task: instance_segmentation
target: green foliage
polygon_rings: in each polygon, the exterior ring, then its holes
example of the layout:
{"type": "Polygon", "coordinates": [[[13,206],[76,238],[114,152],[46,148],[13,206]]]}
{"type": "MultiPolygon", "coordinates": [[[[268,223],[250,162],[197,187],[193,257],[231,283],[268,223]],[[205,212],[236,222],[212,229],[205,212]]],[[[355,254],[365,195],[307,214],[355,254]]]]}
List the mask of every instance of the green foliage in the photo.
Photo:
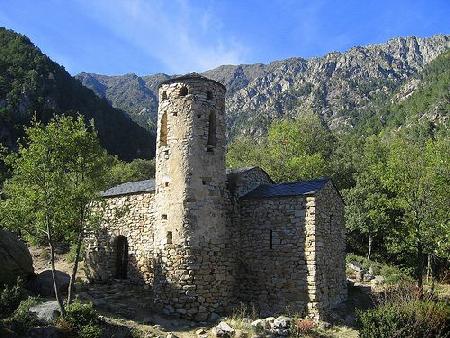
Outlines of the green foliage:
{"type": "Polygon", "coordinates": [[[149,157],[154,154],[153,147],[155,143],[154,136],[131,121],[123,111],[112,108],[106,100],[98,98],[92,91],[84,87],[81,83],[70,76],[63,67],[55,63],[45,55],[26,37],[4,28],[0,28],[0,102],[4,102],[0,111],[0,124],[2,131],[0,138],[0,142],[12,149],[16,147],[16,140],[24,135],[24,127],[30,124],[33,117],[46,124],[52,117],[60,114],[69,115],[81,114],[87,122],[94,118],[98,132],[103,145],[112,153],[125,160],[130,160],[137,157],[149,157]]]}
{"type": "Polygon", "coordinates": [[[34,238],[46,238],[50,229],[53,235],[53,240],[73,240],[79,233],[81,222],[87,215],[85,211],[86,205],[96,197],[101,189],[105,187],[110,160],[106,153],[99,144],[95,131],[91,128],[86,127],[82,118],[58,117],[45,126],[37,122],[31,127],[26,129],[27,137],[25,145],[19,148],[19,152],[8,156],[6,160],[12,169],[13,177],[5,182],[3,192],[7,198],[0,205],[2,223],[13,229],[19,229],[34,238]]]}
{"type": "Polygon", "coordinates": [[[372,269],[374,274],[382,276],[385,278],[385,283],[391,285],[395,285],[399,283],[408,282],[412,282],[412,278],[410,277],[411,271],[403,269],[403,270],[391,264],[382,263],[374,260],[370,260],[365,257],[354,254],[346,254],[346,263],[357,263],[363,267],[366,270],[372,269]]]}
{"type": "Polygon", "coordinates": [[[229,146],[227,156],[227,165],[233,167],[257,165],[267,171],[275,181],[290,181],[316,178],[330,173],[327,161],[331,157],[333,136],[317,115],[311,113],[307,113],[294,120],[283,120],[272,123],[269,129],[267,138],[263,139],[259,144],[248,138],[237,139],[229,146]]]}
{"type": "MultiPolygon", "coordinates": [[[[70,246],[70,248],[68,253],[66,257],[67,258],[68,262],[73,263],[75,262],[76,257],[77,243],[72,243],[70,246]]],[[[84,255],[84,247],[82,244],[80,252],[80,260],[84,255]]]]}
{"type": "Polygon", "coordinates": [[[100,337],[102,333],[102,329],[100,325],[101,322],[99,318],[98,314],[91,303],[87,304],[82,303],[77,300],[66,307],[66,312],[65,316],[63,320],[68,323],[73,330],[78,333],[79,337],[91,338],[100,337]]]}
{"type": "Polygon", "coordinates": [[[19,280],[15,285],[10,286],[6,285],[0,291],[0,318],[6,318],[12,315],[12,314],[18,307],[22,300],[27,299],[27,292],[23,288],[19,280]]]}
{"type": "Polygon", "coordinates": [[[155,161],[153,160],[136,159],[129,163],[118,160],[116,162],[111,169],[108,185],[113,186],[121,183],[134,181],[147,180],[155,177],[155,161]]]}
{"type": "Polygon", "coordinates": [[[14,312],[12,316],[7,319],[3,322],[5,326],[10,328],[13,331],[18,334],[26,334],[27,330],[42,323],[32,314],[29,311],[30,308],[40,303],[39,299],[35,297],[29,297],[26,299],[21,301],[17,308],[14,312]]]}
{"type": "Polygon", "coordinates": [[[358,313],[358,317],[361,328],[360,332],[360,336],[366,338],[428,338],[447,337],[450,327],[450,306],[443,302],[413,300],[411,301],[386,303],[372,310],[358,313]]]}

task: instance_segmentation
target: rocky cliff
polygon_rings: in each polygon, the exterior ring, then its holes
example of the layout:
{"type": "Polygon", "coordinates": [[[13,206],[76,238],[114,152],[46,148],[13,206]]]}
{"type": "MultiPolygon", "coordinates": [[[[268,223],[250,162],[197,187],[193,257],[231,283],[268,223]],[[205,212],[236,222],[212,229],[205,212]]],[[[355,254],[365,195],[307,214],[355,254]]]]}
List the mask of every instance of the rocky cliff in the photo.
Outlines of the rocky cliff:
{"type": "MultiPolygon", "coordinates": [[[[273,62],[269,64],[226,65],[204,72],[203,75],[226,84],[227,90],[227,119],[229,136],[233,137],[242,134],[258,135],[263,133],[272,120],[285,116],[294,117],[307,110],[313,110],[321,115],[331,128],[351,127],[357,125],[363,111],[375,101],[387,99],[409,79],[422,70],[424,66],[450,47],[450,35],[437,35],[429,38],[412,37],[392,39],[382,44],[355,47],[343,53],[333,52],[321,57],[308,59],[294,58],[273,62]]],[[[157,107],[157,84],[161,81],[172,77],[165,74],[158,74],[141,77],[131,74],[120,76],[107,76],[85,73],[76,76],[86,86],[92,89],[100,96],[110,101],[113,106],[127,111],[135,122],[150,129],[154,129],[157,107]]]]}

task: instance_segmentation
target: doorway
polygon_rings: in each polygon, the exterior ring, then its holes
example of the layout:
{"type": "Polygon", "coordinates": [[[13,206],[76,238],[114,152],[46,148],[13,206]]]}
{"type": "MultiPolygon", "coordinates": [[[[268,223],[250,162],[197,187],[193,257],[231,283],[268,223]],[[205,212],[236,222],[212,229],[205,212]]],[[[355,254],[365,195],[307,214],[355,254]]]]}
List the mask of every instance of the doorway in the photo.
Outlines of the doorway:
{"type": "Polygon", "coordinates": [[[118,236],[116,240],[116,269],[115,278],[122,279],[126,279],[127,277],[128,255],[128,245],[127,238],[124,236],[118,236]]]}

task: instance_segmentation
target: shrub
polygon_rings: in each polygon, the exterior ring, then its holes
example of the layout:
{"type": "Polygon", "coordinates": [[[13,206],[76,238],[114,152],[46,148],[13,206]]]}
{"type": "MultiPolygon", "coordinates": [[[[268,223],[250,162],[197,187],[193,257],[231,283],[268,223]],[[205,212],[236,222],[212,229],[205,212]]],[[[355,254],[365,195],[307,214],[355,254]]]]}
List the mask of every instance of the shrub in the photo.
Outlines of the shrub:
{"type": "Polygon", "coordinates": [[[294,321],[294,324],[292,328],[292,335],[296,337],[302,337],[306,334],[310,333],[315,329],[317,325],[316,324],[313,320],[307,319],[298,319],[294,321]]]}
{"type": "Polygon", "coordinates": [[[39,325],[40,321],[33,314],[29,313],[29,309],[40,302],[39,298],[34,297],[30,297],[25,300],[21,301],[17,308],[12,316],[5,321],[5,326],[9,327],[11,330],[18,334],[25,334],[28,329],[35,326],[39,325]]]}
{"type": "Polygon", "coordinates": [[[446,337],[450,329],[450,306],[443,302],[412,300],[402,302],[387,302],[374,309],[367,311],[358,313],[358,320],[361,327],[360,336],[364,338],[431,338],[446,337]]]}
{"type": "Polygon", "coordinates": [[[95,337],[100,337],[102,332],[102,328],[100,326],[100,320],[97,311],[93,307],[92,303],[84,304],[78,301],[76,301],[66,307],[66,313],[64,317],[64,322],[72,327],[73,330],[77,332],[79,337],[84,337],[88,338],[95,337]]]}
{"type": "Polygon", "coordinates": [[[98,325],[94,325],[88,324],[90,325],[83,326],[78,332],[78,336],[81,338],[100,338],[103,332],[102,328],[98,325]]]}
{"type": "Polygon", "coordinates": [[[385,283],[391,285],[396,284],[403,281],[408,282],[413,280],[408,271],[404,271],[396,266],[378,262],[376,261],[370,260],[365,257],[349,253],[346,257],[346,262],[348,263],[352,262],[357,263],[363,267],[367,272],[371,267],[374,274],[383,276],[385,279],[385,283]]]}
{"type": "Polygon", "coordinates": [[[20,279],[15,285],[11,286],[6,285],[0,292],[0,318],[6,318],[12,315],[19,305],[21,301],[27,298],[27,292],[22,288],[20,279]]]}

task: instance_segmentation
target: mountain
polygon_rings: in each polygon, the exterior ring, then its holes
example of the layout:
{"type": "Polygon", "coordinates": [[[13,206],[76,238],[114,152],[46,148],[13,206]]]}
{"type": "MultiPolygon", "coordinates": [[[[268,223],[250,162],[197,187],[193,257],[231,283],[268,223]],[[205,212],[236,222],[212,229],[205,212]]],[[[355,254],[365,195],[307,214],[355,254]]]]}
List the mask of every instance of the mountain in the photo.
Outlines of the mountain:
{"type": "Polygon", "coordinates": [[[122,160],[131,160],[137,157],[144,157],[149,158],[154,156],[155,142],[154,135],[131,120],[126,112],[112,108],[106,100],[100,98],[74,78],[61,66],[54,62],[44,54],[25,36],[18,34],[11,30],[0,28],[0,142],[11,149],[17,148],[17,140],[24,135],[24,129],[31,121],[34,116],[39,120],[45,122],[57,114],[64,114],[73,115],[78,113],[84,116],[87,121],[93,119],[101,142],[106,149],[112,154],[118,155],[122,160]]]}
{"type": "MultiPolygon", "coordinates": [[[[212,70],[207,71],[202,74],[227,86],[227,99],[226,104],[229,139],[242,134],[257,136],[263,134],[272,120],[285,116],[294,117],[306,110],[312,110],[318,113],[332,129],[355,127],[365,120],[375,102],[387,100],[410,79],[419,73],[425,66],[450,47],[450,35],[437,35],[429,38],[407,37],[394,38],[382,44],[355,47],[343,53],[333,52],[321,57],[306,59],[297,57],[265,64],[235,65],[224,65],[212,70]]],[[[173,76],[158,74],[141,77],[134,74],[128,74],[121,76],[108,76],[86,73],[82,73],[76,76],[84,85],[93,90],[99,96],[106,99],[115,107],[125,110],[133,120],[150,130],[154,130],[157,108],[157,83],[173,76]]]]}

